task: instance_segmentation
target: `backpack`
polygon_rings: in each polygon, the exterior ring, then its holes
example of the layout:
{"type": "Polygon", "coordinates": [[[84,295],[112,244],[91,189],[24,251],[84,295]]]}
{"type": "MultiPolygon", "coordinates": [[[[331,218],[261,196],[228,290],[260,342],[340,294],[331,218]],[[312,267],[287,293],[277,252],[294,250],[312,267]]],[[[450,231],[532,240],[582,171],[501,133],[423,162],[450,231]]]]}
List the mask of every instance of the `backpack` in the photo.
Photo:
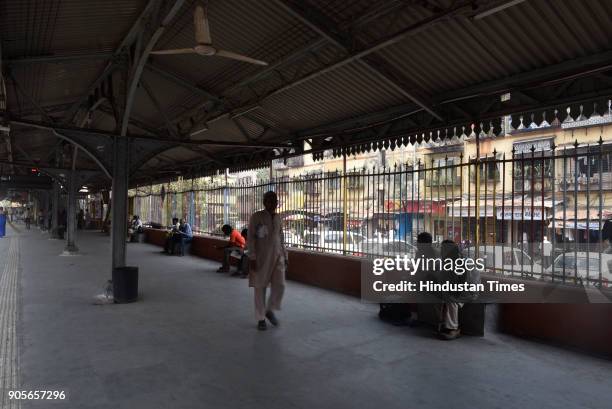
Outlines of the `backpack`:
{"type": "Polygon", "coordinates": [[[401,303],[381,303],[379,306],[379,318],[383,321],[391,323],[394,325],[408,325],[410,320],[411,314],[411,304],[401,303]]]}

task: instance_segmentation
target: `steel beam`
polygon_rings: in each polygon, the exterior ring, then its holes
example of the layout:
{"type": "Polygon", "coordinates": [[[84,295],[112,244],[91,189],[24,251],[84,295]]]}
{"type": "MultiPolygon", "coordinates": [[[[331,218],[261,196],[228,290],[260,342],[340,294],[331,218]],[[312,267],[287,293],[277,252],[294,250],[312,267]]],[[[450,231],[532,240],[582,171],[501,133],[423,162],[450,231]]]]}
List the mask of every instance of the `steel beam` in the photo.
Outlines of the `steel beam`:
{"type": "MultiPolygon", "coordinates": [[[[323,38],[319,38],[310,42],[301,48],[273,63],[231,86],[223,91],[222,95],[227,96],[239,89],[246,87],[270,75],[275,74],[280,68],[298,62],[303,58],[308,56],[330,43],[323,38]]],[[[381,17],[406,6],[403,1],[397,0],[387,4],[373,6],[370,13],[355,21],[340,25],[340,30],[351,31],[363,26],[381,17]]],[[[183,112],[172,120],[172,122],[180,121],[187,117],[191,116],[197,110],[202,108],[202,104],[199,104],[194,107],[188,109],[183,112]]]]}
{"type": "MultiPolygon", "coordinates": [[[[356,40],[334,26],[333,22],[311,8],[305,8],[297,3],[288,4],[285,0],[273,0],[277,5],[315,32],[346,52],[350,53],[357,42],[356,40]]],[[[364,59],[358,59],[357,62],[379,80],[416,104],[441,121],[442,117],[421,97],[416,95],[414,91],[410,92],[403,87],[382,71],[379,67],[386,65],[383,61],[377,59],[376,64],[373,64],[364,59]]]]}
{"type": "Polygon", "coordinates": [[[12,74],[10,74],[11,81],[12,81],[15,87],[30,103],[42,116],[46,121],[51,123],[55,122],[53,118],[51,118],[45,110],[23,89],[21,87],[12,74]]]}
{"type": "Polygon", "coordinates": [[[141,80],[141,84],[146,93],[160,115],[163,119],[166,127],[170,135],[175,138],[178,136],[176,130],[173,125],[170,121],[165,111],[161,105],[159,101],[155,96],[153,90],[143,78],[141,80]]]}
{"type": "MultiPolygon", "coordinates": [[[[431,27],[441,22],[452,18],[458,15],[465,14],[473,11],[471,5],[470,1],[464,0],[455,3],[449,8],[440,13],[435,14],[409,26],[397,33],[380,40],[364,49],[354,52],[343,58],[320,69],[310,73],[296,80],[290,82],[260,97],[255,101],[251,101],[247,106],[255,104],[260,104],[272,96],[280,94],[314,79],[352,63],[390,46],[402,41],[431,27]]],[[[227,114],[229,112],[221,112],[216,116],[219,117],[227,114]]],[[[236,108],[241,110],[244,106],[236,108]]]]}
{"type": "MultiPolygon", "coordinates": [[[[51,114],[64,112],[71,106],[73,102],[65,103],[46,105],[40,104],[39,107],[41,108],[50,116],[51,114]]],[[[19,110],[18,112],[10,111],[14,116],[19,116],[24,117],[34,115],[40,112],[40,108],[33,107],[26,110],[19,110]]]]}
{"type": "Polygon", "coordinates": [[[236,126],[239,130],[241,134],[242,134],[246,141],[250,142],[252,139],[245,128],[240,121],[241,120],[237,117],[233,118],[232,117],[232,121],[236,126]]]}
{"type": "Polygon", "coordinates": [[[222,102],[222,98],[203,88],[193,83],[152,64],[151,61],[145,65],[145,68],[151,72],[159,75],[165,78],[170,81],[175,83],[189,90],[202,96],[208,100],[214,102],[213,106],[222,102]]]}
{"type": "Polygon", "coordinates": [[[493,80],[473,86],[447,93],[434,97],[437,102],[441,104],[479,97],[496,93],[506,92],[518,87],[532,84],[539,85],[550,81],[561,82],[581,76],[592,75],[608,70],[612,69],[612,51],[604,52],[575,59],[507,77],[502,79],[493,80]]]}
{"type": "Polygon", "coordinates": [[[254,148],[291,148],[291,146],[287,144],[277,143],[245,142],[239,142],[207,140],[193,140],[181,139],[177,140],[172,138],[150,137],[142,135],[128,135],[128,138],[132,139],[147,140],[162,142],[169,142],[173,143],[177,146],[207,146],[205,145],[214,146],[231,147],[254,148]]]}
{"type": "MultiPolygon", "coordinates": [[[[142,118],[138,118],[133,115],[130,116],[129,122],[132,126],[141,130],[149,133],[153,135],[159,135],[159,131],[146,123],[142,118]]],[[[98,107],[100,111],[110,116],[114,117],[114,113],[112,108],[104,105],[98,107]]]]}
{"type": "Polygon", "coordinates": [[[138,86],[146,63],[149,57],[149,55],[166,29],[167,25],[171,22],[186,0],[176,0],[174,4],[161,23],[154,32],[136,61],[131,73],[128,88],[125,108],[121,126],[120,135],[125,136],[127,132],[127,128],[129,123],[129,118],[132,110],[136,92],[138,86]]]}
{"type": "MultiPolygon", "coordinates": [[[[183,139],[177,140],[172,138],[151,136],[136,134],[125,135],[127,139],[146,140],[162,142],[169,142],[173,143],[177,146],[204,146],[208,145],[213,146],[239,147],[252,148],[291,148],[291,146],[285,143],[268,143],[254,142],[250,143],[210,140],[206,139],[198,140],[183,139]]],[[[104,131],[93,129],[85,129],[70,127],[59,125],[49,126],[51,125],[32,121],[28,121],[15,118],[9,121],[14,124],[50,130],[62,138],[72,143],[78,143],[62,132],[71,131],[75,131],[85,135],[100,136],[108,138],[114,138],[118,135],[113,132],[104,131]]],[[[84,146],[78,145],[78,147],[88,153],[97,164],[101,166],[105,173],[111,175],[100,161],[100,159],[91,154],[84,146]]]]}
{"type": "MultiPolygon", "coordinates": [[[[0,164],[12,165],[19,168],[29,169],[34,168],[40,169],[46,171],[51,171],[66,172],[70,171],[70,168],[50,166],[43,164],[31,162],[17,161],[10,161],[0,160],[0,164]]],[[[100,170],[89,168],[85,169],[80,167],[79,171],[84,171],[97,172],[100,170]]]]}
{"type": "Polygon", "coordinates": [[[153,9],[159,5],[159,0],[149,0],[149,1],[126,35],[117,47],[103,71],[89,87],[82,97],[73,104],[68,111],[62,123],[67,124],[71,122],[79,108],[86,102],[90,94],[111,74],[117,69],[117,65],[125,51],[138,35],[145,30],[146,26],[144,22],[150,15],[153,9]]]}
{"type": "Polygon", "coordinates": [[[109,59],[113,57],[114,53],[91,53],[89,54],[65,55],[39,55],[8,59],[3,60],[3,64],[11,66],[20,65],[26,65],[44,63],[68,63],[78,61],[88,61],[96,59],[109,59]]]}
{"type": "Polygon", "coordinates": [[[340,60],[297,80],[283,86],[264,96],[264,99],[269,97],[286,91],[318,77],[361,59],[369,55],[409,38],[411,36],[426,30],[434,25],[471,9],[469,2],[461,1],[441,13],[437,13],[423,20],[413,24],[397,33],[375,43],[362,50],[355,52],[340,60]]]}

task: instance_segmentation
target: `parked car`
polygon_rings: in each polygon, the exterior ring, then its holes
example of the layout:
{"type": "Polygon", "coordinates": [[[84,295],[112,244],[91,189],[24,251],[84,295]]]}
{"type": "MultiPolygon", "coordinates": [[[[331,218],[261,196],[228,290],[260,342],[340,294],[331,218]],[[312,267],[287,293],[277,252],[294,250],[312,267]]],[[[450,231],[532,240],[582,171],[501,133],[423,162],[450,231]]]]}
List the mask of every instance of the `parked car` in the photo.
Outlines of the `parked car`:
{"type": "Polygon", "coordinates": [[[552,265],[545,270],[547,280],[563,281],[580,285],[591,286],[598,286],[601,272],[601,286],[605,288],[609,287],[612,280],[612,254],[588,252],[566,252],[556,257],[552,265]],[[600,255],[601,257],[601,267],[600,264],[600,255]]]}
{"type": "Polygon", "coordinates": [[[284,230],[283,229],[284,241],[285,245],[288,247],[294,247],[301,248],[303,244],[301,238],[297,235],[290,231],[284,230]]]}
{"type": "Polygon", "coordinates": [[[411,258],[416,254],[416,249],[414,246],[407,242],[399,240],[370,239],[363,242],[360,249],[365,255],[374,257],[377,256],[394,256],[399,255],[401,256],[406,255],[411,258]]]}
{"type": "MultiPolygon", "coordinates": [[[[306,231],[304,235],[303,244],[303,248],[319,251],[329,252],[343,254],[344,238],[343,231],[332,230],[330,231],[306,231]]],[[[346,253],[354,255],[361,255],[360,250],[361,243],[362,243],[365,237],[360,234],[352,232],[347,232],[346,253]]]]}
{"type": "MultiPolygon", "coordinates": [[[[498,245],[482,245],[478,247],[478,258],[484,259],[485,268],[487,272],[491,272],[511,276],[527,278],[540,278],[543,270],[542,265],[536,262],[526,253],[521,249],[510,245],[506,246],[497,244],[498,245]]],[[[465,257],[476,258],[476,247],[472,246],[463,251],[465,257]]]]}

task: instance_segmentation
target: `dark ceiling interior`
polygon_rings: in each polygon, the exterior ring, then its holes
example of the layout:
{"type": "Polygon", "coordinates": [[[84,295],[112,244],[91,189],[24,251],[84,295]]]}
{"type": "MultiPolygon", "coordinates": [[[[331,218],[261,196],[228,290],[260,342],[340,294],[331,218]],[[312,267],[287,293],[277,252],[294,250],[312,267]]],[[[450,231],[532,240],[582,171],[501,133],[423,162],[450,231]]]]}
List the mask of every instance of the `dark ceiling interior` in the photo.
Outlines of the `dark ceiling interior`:
{"type": "MultiPolygon", "coordinates": [[[[536,121],[552,120],[555,108],[564,114],[568,106],[576,116],[581,104],[585,115],[605,114],[612,89],[612,2],[608,0],[497,0],[493,1],[427,0],[211,0],[205,3],[214,46],[268,62],[267,67],[215,56],[185,55],[152,55],[151,51],[194,46],[194,10],[200,1],[162,0],[1,0],[0,5],[0,41],[6,105],[1,120],[12,129],[1,134],[0,161],[2,173],[26,174],[33,165],[49,168],[70,168],[72,155],[66,145],[74,141],[83,149],[75,164],[78,169],[98,169],[100,163],[110,169],[113,138],[120,134],[130,139],[131,182],[151,181],[181,174],[203,174],[227,167],[234,169],[261,165],[276,157],[311,152],[317,155],[324,149],[370,150],[373,142],[393,145],[452,135],[474,125],[477,131],[496,134],[502,114],[535,113],[536,121]],[[510,91],[512,98],[504,103],[499,96],[510,91]]],[[[108,186],[109,179],[101,172],[91,183],[108,186]]]]}

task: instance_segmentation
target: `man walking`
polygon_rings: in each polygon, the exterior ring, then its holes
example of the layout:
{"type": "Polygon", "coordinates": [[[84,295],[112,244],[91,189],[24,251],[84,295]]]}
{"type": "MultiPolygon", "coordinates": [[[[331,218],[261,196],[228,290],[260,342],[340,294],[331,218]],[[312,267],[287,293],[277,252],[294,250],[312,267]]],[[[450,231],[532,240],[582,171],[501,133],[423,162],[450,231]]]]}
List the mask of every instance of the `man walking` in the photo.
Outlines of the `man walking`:
{"type": "Polygon", "coordinates": [[[272,191],[267,191],[263,197],[263,204],[265,209],[254,213],[250,218],[248,231],[249,235],[248,247],[249,255],[249,286],[254,288],[255,308],[258,330],[267,330],[266,318],[276,327],[279,323],[273,311],[280,310],[285,286],[285,273],[288,259],[285,247],[280,216],[275,212],[278,205],[277,195],[272,191]],[[269,284],[271,288],[270,295],[266,304],[266,289],[269,284]]]}

